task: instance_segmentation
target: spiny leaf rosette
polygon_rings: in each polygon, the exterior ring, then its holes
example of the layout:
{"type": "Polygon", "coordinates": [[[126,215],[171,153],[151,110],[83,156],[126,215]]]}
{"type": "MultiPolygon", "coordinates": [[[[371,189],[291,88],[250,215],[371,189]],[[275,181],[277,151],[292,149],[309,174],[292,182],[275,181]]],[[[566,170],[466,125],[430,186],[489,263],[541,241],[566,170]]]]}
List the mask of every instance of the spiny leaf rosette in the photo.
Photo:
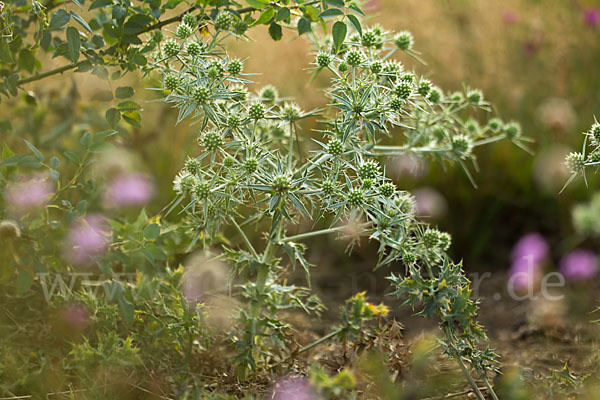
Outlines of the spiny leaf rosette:
{"type": "Polygon", "coordinates": [[[176,199],[204,247],[216,242],[225,229],[231,244],[237,235],[239,246],[225,245],[222,256],[234,265],[234,276],[254,276],[256,280],[240,284],[242,294],[251,304],[239,313],[239,330],[232,336],[239,355],[235,359],[240,376],[283,357],[287,325],[276,316],[276,311],[298,305],[308,312],[319,311],[319,303],[309,290],[287,284],[286,267],[300,264],[308,274],[311,265],[305,260],[302,239],[342,231],[348,220],[361,229],[361,234],[380,243],[376,267],[398,263],[405,265],[405,274],[392,274],[389,279],[397,295],[407,296],[410,304],[423,303],[422,316],[439,316],[446,351],[461,363],[468,362],[479,377],[494,368],[495,356],[491,350],[480,351],[476,347],[477,340],[486,337],[477,320],[477,306],[461,266],[450,261],[446,255],[451,240],[448,234],[429,227],[415,217],[414,200],[410,194],[401,190],[386,176],[385,163],[387,158],[411,155],[458,163],[471,179],[470,168],[477,147],[507,138],[522,146],[520,131],[495,118],[491,124],[472,124],[471,111],[490,109],[481,92],[470,90],[465,93],[447,94],[394,59],[396,53],[412,52],[413,38],[406,31],[396,36],[379,28],[370,30],[368,38],[355,34],[336,47],[330,39],[315,42],[314,71],[332,76],[328,92],[332,105],[326,110],[304,111],[294,104],[281,102],[275,89],[269,87],[255,95],[248,90],[242,61],[229,58],[221,42],[228,34],[228,17],[218,17],[209,37],[191,36],[185,39],[173,38],[179,45],[169,45],[174,49],[189,48],[191,42],[197,42],[202,54],[191,55],[181,51],[176,55],[157,59],[163,74],[165,100],[179,108],[179,121],[191,116],[200,122],[200,155],[179,174],[175,183],[176,199]],[[310,144],[299,132],[303,119],[318,114],[324,122],[317,137],[310,144]],[[328,222],[322,229],[289,236],[288,229],[298,227],[301,220],[328,222]],[[251,241],[247,233],[265,226],[264,245],[251,241]]]}

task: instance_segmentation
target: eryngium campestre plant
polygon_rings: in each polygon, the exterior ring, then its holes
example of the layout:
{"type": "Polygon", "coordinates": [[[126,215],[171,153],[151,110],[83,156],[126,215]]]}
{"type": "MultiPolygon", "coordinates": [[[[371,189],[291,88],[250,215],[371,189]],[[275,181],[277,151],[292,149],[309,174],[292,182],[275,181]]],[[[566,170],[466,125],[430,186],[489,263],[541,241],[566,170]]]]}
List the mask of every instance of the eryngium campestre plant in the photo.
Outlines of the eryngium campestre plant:
{"type": "MultiPolygon", "coordinates": [[[[475,160],[474,150],[479,146],[508,138],[524,148],[523,139],[512,124],[505,125],[497,118],[468,130],[468,121],[474,121],[470,111],[490,109],[478,90],[448,95],[391,58],[400,50],[414,54],[412,36],[405,32],[396,35],[377,29],[376,36],[363,39],[357,34],[335,47],[330,39],[315,41],[315,70],[332,76],[328,92],[332,104],[326,111],[303,111],[297,106],[281,102],[272,87],[252,96],[245,87],[250,83],[242,72],[243,61],[229,59],[222,45],[231,21],[223,12],[217,16],[212,35],[187,39],[199,42],[202,53],[197,56],[172,52],[170,57],[156,59],[163,71],[165,101],[179,107],[179,121],[190,116],[200,121],[201,152],[175,179],[176,199],[172,208],[180,204],[203,247],[216,242],[222,230],[233,230],[239,239],[224,247],[221,256],[234,265],[233,276],[252,276],[254,280],[241,283],[241,293],[250,305],[239,313],[239,329],[231,336],[239,355],[235,358],[239,377],[283,358],[287,326],[277,315],[278,310],[299,306],[308,312],[319,311],[319,303],[309,290],[287,284],[286,273],[288,265],[300,265],[308,276],[310,265],[305,258],[303,240],[344,230],[346,221],[357,221],[363,235],[380,243],[376,267],[397,263],[405,266],[405,274],[391,274],[390,279],[397,295],[407,296],[409,304],[423,303],[422,316],[439,316],[446,352],[456,359],[478,395],[482,397],[468,371],[469,367],[486,382],[486,373],[494,368],[495,354],[489,349],[479,350],[475,343],[486,335],[477,321],[477,307],[460,264],[452,263],[445,254],[451,240],[449,235],[432,228],[415,217],[413,196],[395,187],[381,166],[387,157],[411,154],[459,164],[471,179],[469,164],[475,160]],[[298,141],[299,121],[318,113],[323,121],[319,138],[314,140],[315,150],[306,154],[306,144],[298,141]],[[300,220],[327,222],[323,229],[288,235],[289,227],[297,227],[300,220]],[[265,227],[264,246],[254,243],[245,232],[265,227]],[[214,74],[215,64],[221,66],[220,74],[214,74]]],[[[170,39],[171,48],[181,48],[176,39],[170,39]]]]}

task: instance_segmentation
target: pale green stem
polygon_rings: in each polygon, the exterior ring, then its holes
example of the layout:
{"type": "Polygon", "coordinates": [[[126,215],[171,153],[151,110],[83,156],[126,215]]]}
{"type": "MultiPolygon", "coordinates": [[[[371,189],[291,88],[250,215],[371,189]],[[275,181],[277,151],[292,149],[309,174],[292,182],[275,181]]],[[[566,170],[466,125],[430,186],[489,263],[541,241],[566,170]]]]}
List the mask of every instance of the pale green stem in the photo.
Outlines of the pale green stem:
{"type": "Polygon", "coordinates": [[[233,217],[229,217],[232,223],[238,231],[240,234],[244,242],[253,256],[257,260],[260,258],[247,236],[233,217]]]}
{"type": "MultiPolygon", "coordinates": [[[[342,231],[349,227],[345,225],[343,226],[334,227],[321,230],[307,232],[287,237],[281,239],[281,242],[289,242],[301,240],[312,237],[342,231]]],[[[368,227],[370,224],[364,224],[360,227],[368,227]]]]}

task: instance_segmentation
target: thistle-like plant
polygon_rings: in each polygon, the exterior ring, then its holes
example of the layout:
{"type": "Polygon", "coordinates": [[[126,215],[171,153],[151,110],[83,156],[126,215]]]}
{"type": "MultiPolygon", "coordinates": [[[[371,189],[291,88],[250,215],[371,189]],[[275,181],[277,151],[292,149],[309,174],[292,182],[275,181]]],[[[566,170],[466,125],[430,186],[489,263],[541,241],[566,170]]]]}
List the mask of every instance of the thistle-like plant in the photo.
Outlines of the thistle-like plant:
{"type": "Polygon", "coordinates": [[[600,165],[600,123],[594,118],[594,123],[588,131],[583,133],[584,137],[581,152],[570,152],[565,158],[565,164],[571,173],[571,175],[565,184],[561,192],[576,178],[580,175],[582,176],[586,185],[587,183],[586,171],[588,168],[600,165]]]}
{"type": "Polygon", "coordinates": [[[524,147],[519,126],[493,119],[483,128],[470,117],[470,109],[489,109],[480,91],[472,90],[448,95],[392,57],[400,50],[412,53],[412,37],[405,32],[395,36],[377,26],[343,40],[314,37],[316,73],[328,71],[333,79],[327,92],[332,104],[325,110],[302,111],[297,104],[280,101],[272,87],[257,95],[249,93],[241,61],[229,58],[223,46],[223,39],[232,34],[218,24],[218,18],[214,20],[214,34],[171,39],[167,42],[180,49],[201,49],[199,53],[182,50],[175,54],[159,53],[155,65],[160,66],[165,100],[179,108],[178,122],[189,116],[199,121],[200,156],[189,159],[173,183],[177,196],[170,210],[181,204],[181,210],[204,247],[215,241],[218,233],[228,228],[236,231],[240,246],[225,246],[221,256],[233,264],[233,276],[253,277],[239,287],[250,306],[239,314],[240,329],[231,336],[237,349],[238,376],[264,367],[282,355],[272,349],[285,346],[285,324],[278,318],[278,310],[297,307],[316,312],[320,306],[308,289],[287,285],[287,266],[302,265],[308,277],[310,264],[305,259],[304,239],[347,229],[345,224],[358,225],[361,234],[380,243],[376,268],[397,262],[405,265],[405,274],[391,274],[389,279],[397,295],[407,296],[407,303],[414,306],[421,301],[424,305],[421,314],[427,317],[439,316],[445,352],[456,359],[479,398],[483,398],[468,368],[487,383],[486,373],[494,369],[495,355],[491,349],[479,350],[475,343],[486,335],[477,321],[477,307],[460,264],[452,263],[446,256],[451,237],[416,219],[414,199],[410,194],[397,188],[385,173],[384,161],[388,157],[408,154],[427,155],[441,161],[458,163],[472,180],[469,163],[476,167],[473,151],[476,147],[507,138],[524,147]],[[319,114],[323,124],[312,144],[301,140],[299,120],[319,114]],[[287,233],[302,219],[321,223],[325,228],[296,234],[287,233]],[[247,232],[264,229],[264,248],[251,241],[247,232]]]}

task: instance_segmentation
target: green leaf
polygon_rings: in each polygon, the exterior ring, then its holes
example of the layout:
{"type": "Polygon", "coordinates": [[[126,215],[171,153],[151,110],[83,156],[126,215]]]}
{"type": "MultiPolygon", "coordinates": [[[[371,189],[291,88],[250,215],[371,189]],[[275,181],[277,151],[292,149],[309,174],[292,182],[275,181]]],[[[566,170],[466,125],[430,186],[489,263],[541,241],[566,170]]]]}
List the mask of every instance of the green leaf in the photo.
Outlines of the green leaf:
{"type": "Polygon", "coordinates": [[[348,7],[354,11],[362,16],[366,16],[365,15],[361,9],[355,4],[350,4],[348,7]]]}
{"type": "Polygon", "coordinates": [[[16,283],[17,285],[17,295],[20,296],[22,295],[29,290],[33,282],[33,278],[29,273],[24,270],[20,269],[18,274],[16,283]]]}
{"type": "Polygon", "coordinates": [[[270,35],[271,36],[273,40],[277,41],[281,39],[282,37],[282,29],[280,25],[276,23],[271,23],[268,30],[270,35]]]}
{"type": "Polygon", "coordinates": [[[106,7],[113,4],[113,0],[94,0],[91,4],[89,8],[89,10],[92,10],[100,8],[106,7]]]}
{"type": "Polygon", "coordinates": [[[297,28],[299,36],[311,30],[311,22],[307,19],[303,17],[301,17],[298,21],[297,28]]]}
{"type": "Polygon", "coordinates": [[[246,1],[251,7],[261,10],[259,9],[263,9],[268,5],[268,1],[260,0],[246,0],[246,1]]]}
{"type": "Polygon", "coordinates": [[[324,18],[337,16],[345,14],[339,9],[335,8],[330,8],[325,10],[319,14],[319,18],[324,18]]]}
{"type": "Polygon", "coordinates": [[[153,240],[157,238],[159,236],[160,232],[160,227],[161,226],[156,223],[151,223],[145,227],[143,231],[143,235],[146,240],[153,240]]]}
{"type": "Polygon", "coordinates": [[[70,14],[68,13],[63,9],[59,9],[52,17],[49,24],[47,29],[50,30],[54,30],[59,28],[65,25],[69,22],[70,18],[70,14]]]}
{"type": "Polygon", "coordinates": [[[126,122],[135,127],[140,128],[141,126],[141,116],[138,112],[134,111],[125,111],[127,112],[123,112],[122,116],[125,121],[126,122]]]}
{"type": "Polygon", "coordinates": [[[119,103],[117,107],[120,111],[127,111],[142,110],[142,107],[138,104],[132,101],[125,101],[120,103],[119,103]]]}
{"type": "Polygon", "coordinates": [[[251,24],[251,26],[265,24],[271,20],[274,16],[276,11],[272,8],[267,8],[269,9],[264,10],[256,21],[251,24]]]}
{"type": "Polygon", "coordinates": [[[117,125],[120,120],[121,116],[120,111],[115,108],[111,108],[106,111],[105,116],[106,119],[109,125],[114,129],[117,125]]]}
{"type": "Polygon", "coordinates": [[[128,35],[134,35],[139,33],[143,31],[153,20],[148,16],[143,14],[136,14],[130,17],[123,27],[123,32],[128,35]]]}
{"type": "Polygon", "coordinates": [[[95,145],[101,143],[107,138],[116,134],[117,134],[117,131],[113,130],[105,130],[107,131],[102,131],[95,134],[94,133],[93,140],[93,144],[95,145]]]}
{"type": "Polygon", "coordinates": [[[85,29],[89,32],[91,33],[92,31],[91,27],[89,25],[82,17],[75,12],[74,11],[70,11],[70,15],[85,29]]]}
{"type": "Polygon", "coordinates": [[[342,8],[345,7],[344,1],[342,0],[325,0],[325,3],[338,7],[342,8]]]}
{"type": "Polygon", "coordinates": [[[72,151],[66,151],[62,154],[64,154],[66,158],[67,158],[76,164],[80,164],[81,163],[81,159],[79,155],[76,153],[72,151]]]}
{"type": "Polygon", "coordinates": [[[290,16],[290,11],[288,8],[284,7],[282,8],[280,8],[277,13],[275,19],[278,21],[282,21],[288,19],[290,16]]]}
{"type": "Polygon", "coordinates": [[[34,154],[36,158],[40,161],[44,161],[44,157],[42,153],[31,143],[28,140],[24,139],[25,143],[34,154]]]}
{"type": "Polygon", "coordinates": [[[71,62],[72,60],[74,64],[78,61],[80,53],[81,41],[79,31],[75,27],[71,26],[66,29],[67,44],[69,51],[71,62]]]}
{"type": "Polygon", "coordinates": [[[19,54],[18,63],[20,68],[23,69],[27,70],[28,72],[32,73],[35,67],[35,58],[33,52],[30,50],[24,48],[20,50],[19,54]]]}
{"type": "Polygon", "coordinates": [[[118,87],[115,92],[115,96],[118,98],[126,98],[130,97],[134,95],[135,91],[132,87],[124,86],[122,87],[118,87]]]}
{"type": "Polygon", "coordinates": [[[347,27],[344,22],[340,21],[337,21],[333,26],[332,30],[332,34],[336,52],[337,53],[345,39],[347,31],[347,27]]]}
{"type": "Polygon", "coordinates": [[[85,132],[80,139],[80,143],[83,147],[87,149],[91,144],[91,140],[92,138],[90,133],[89,132],[85,132]]]}
{"type": "Polygon", "coordinates": [[[14,62],[11,51],[7,42],[7,41],[0,37],[0,61],[7,64],[13,64],[14,62]]]}
{"type": "Polygon", "coordinates": [[[349,14],[345,16],[347,16],[351,23],[358,33],[362,36],[362,28],[360,22],[356,16],[349,14]]]}
{"type": "Polygon", "coordinates": [[[134,321],[134,308],[133,304],[126,299],[123,294],[121,289],[118,294],[118,299],[119,309],[128,326],[132,326],[134,321]]]}
{"type": "Polygon", "coordinates": [[[60,167],[61,163],[60,159],[58,157],[54,156],[50,158],[49,163],[50,167],[54,169],[56,169],[60,167]]]}

